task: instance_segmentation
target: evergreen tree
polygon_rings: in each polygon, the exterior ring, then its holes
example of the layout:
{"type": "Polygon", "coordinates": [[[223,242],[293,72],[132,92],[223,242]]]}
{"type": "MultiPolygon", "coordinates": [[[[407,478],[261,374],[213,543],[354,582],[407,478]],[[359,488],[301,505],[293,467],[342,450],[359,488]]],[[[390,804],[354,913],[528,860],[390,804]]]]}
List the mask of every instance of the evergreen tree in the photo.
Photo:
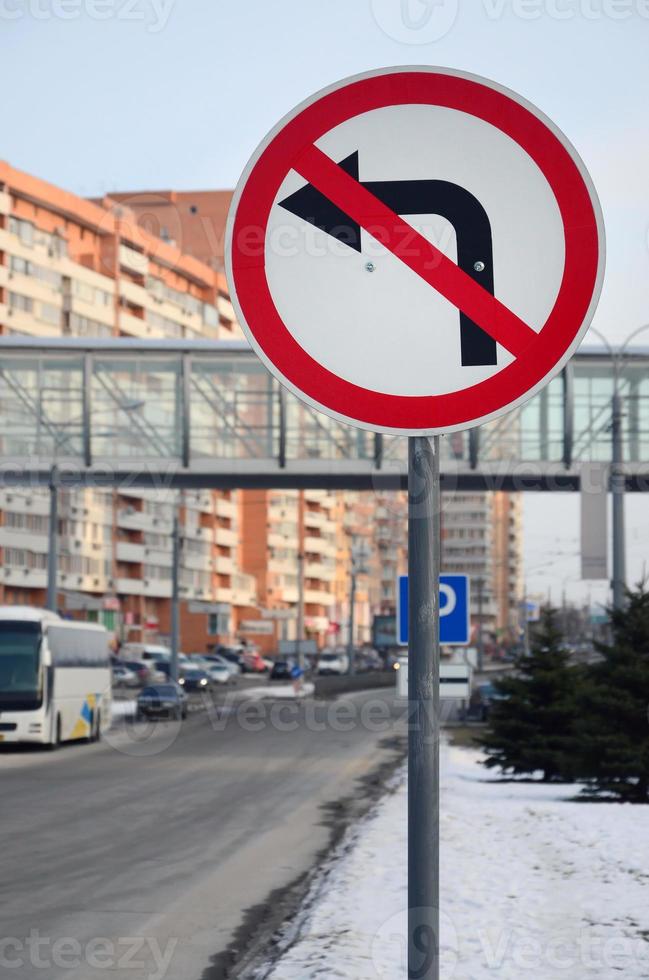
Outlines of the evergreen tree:
{"type": "Polygon", "coordinates": [[[619,800],[649,803],[649,593],[643,583],[633,591],[628,591],[626,607],[621,610],[610,610],[612,637],[610,643],[595,644],[602,659],[588,668],[586,680],[578,700],[578,749],[576,764],[579,778],[589,781],[591,792],[614,794],[619,800]]]}
{"type": "Polygon", "coordinates": [[[569,656],[562,646],[562,635],[558,627],[556,611],[549,607],[542,609],[540,621],[532,636],[530,653],[518,656],[512,673],[494,683],[501,697],[492,706],[489,719],[489,727],[479,742],[486,751],[485,765],[490,768],[496,767],[514,775],[530,774],[540,771],[544,780],[572,777],[571,761],[574,754],[573,736],[574,728],[574,693],[578,672],[569,665],[569,656]]]}

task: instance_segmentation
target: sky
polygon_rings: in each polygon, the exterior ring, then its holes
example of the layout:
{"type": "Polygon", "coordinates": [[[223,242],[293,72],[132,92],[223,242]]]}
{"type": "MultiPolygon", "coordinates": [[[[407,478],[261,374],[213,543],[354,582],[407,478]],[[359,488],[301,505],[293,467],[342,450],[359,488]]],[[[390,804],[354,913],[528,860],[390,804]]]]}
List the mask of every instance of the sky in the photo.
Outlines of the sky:
{"type": "MultiPolygon", "coordinates": [[[[317,90],[345,76],[382,66],[422,64],[448,66],[484,75],[514,89],[545,112],[568,135],[588,167],[602,203],[607,234],[607,273],[594,325],[611,342],[620,342],[649,318],[649,139],[646,121],[649,98],[649,0],[318,0],[0,0],[0,81],[4,94],[1,158],[78,194],[90,196],[118,190],[232,188],[253,149],[265,134],[293,106],[317,90]]],[[[606,585],[578,582],[578,496],[529,494],[525,497],[527,588],[559,598],[564,587],[569,598],[606,598],[606,585]],[[553,566],[547,567],[548,539],[541,529],[552,526],[563,544],[553,566]]],[[[629,581],[641,576],[649,535],[649,508],[643,495],[628,495],[627,514],[629,581]]]]}

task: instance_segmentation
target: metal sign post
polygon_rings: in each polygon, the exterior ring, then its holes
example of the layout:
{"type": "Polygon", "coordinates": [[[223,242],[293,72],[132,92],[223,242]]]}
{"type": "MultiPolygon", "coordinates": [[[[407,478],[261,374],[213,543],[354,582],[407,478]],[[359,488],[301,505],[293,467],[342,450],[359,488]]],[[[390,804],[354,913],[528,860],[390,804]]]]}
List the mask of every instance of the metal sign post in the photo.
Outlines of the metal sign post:
{"type": "Polygon", "coordinates": [[[440,550],[440,504],[439,435],[432,438],[412,437],[408,439],[408,503],[409,643],[408,653],[409,741],[408,766],[408,977],[420,980],[438,980],[439,974],[439,596],[440,550]]]}

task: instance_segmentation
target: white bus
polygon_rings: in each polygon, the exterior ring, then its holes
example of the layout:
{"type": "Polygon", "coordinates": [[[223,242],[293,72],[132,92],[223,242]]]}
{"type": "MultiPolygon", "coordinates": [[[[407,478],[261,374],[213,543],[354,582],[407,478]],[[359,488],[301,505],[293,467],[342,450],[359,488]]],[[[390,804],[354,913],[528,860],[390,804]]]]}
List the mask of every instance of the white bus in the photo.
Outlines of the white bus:
{"type": "Polygon", "coordinates": [[[0,607],[0,742],[26,742],[47,744],[54,748],[63,741],[81,739],[97,741],[111,722],[111,670],[107,630],[103,626],[64,620],[54,613],[29,607],[0,607]]]}

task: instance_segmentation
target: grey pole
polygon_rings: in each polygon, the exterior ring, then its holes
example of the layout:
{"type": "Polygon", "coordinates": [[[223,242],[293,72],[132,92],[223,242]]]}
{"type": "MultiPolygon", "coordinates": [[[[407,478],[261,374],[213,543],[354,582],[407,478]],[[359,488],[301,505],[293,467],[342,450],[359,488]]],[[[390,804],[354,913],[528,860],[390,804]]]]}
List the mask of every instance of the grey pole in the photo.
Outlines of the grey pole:
{"type": "Polygon", "coordinates": [[[303,643],[304,633],[304,554],[301,546],[297,557],[298,561],[298,597],[297,620],[297,627],[296,648],[298,665],[303,672],[305,668],[305,659],[303,643]]]}
{"type": "Polygon", "coordinates": [[[179,568],[180,560],[180,537],[178,511],[174,515],[172,539],[172,590],[171,613],[171,655],[170,674],[173,681],[178,682],[178,660],[180,625],[180,590],[179,586],[180,572],[179,568]]]}
{"type": "Polygon", "coordinates": [[[523,624],[524,646],[524,652],[527,657],[530,651],[529,638],[529,630],[528,607],[527,586],[525,582],[523,609],[523,624]]]}
{"type": "Polygon", "coordinates": [[[57,581],[58,559],[58,468],[53,466],[50,473],[49,487],[50,499],[48,535],[47,580],[47,590],[46,605],[48,610],[57,612],[57,581]]]}
{"type": "Polygon", "coordinates": [[[355,615],[356,574],[356,561],[352,552],[351,565],[351,573],[350,594],[349,603],[350,601],[349,624],[348,655],[348,674],[354,674],[354,637],[355,615]]]}
{"type": "Polygon", "coordinates": [[[440,563],[440,513],[439,436],[432,439],[411,436],[408,441],[408,488],[409,510],[408,535],[409,615],[408,684],[409,712],[408,817],[408,977],[412,980],[438,980],[439,976],[439,585],[440,563]]]}
{"type": "Polygon", "coordinates": [[[477,637],[477,668],[480,673],[484,668],[484,645],[483,622],[484,579],[480,577],[476,581],[477,588],[478,610],[477,637]]]}
{"type": "Polygon", "coordinates": [[[613,556],[612,557],[612,588],[613,608],[622,609],[625,603],[626,571],[625,548],[625,522],[624,507],[625,479],[622,467],[623,458],[622,409],[616,374],[615,387],[612,402],[612,466],[611,471],[613,556]]]}

